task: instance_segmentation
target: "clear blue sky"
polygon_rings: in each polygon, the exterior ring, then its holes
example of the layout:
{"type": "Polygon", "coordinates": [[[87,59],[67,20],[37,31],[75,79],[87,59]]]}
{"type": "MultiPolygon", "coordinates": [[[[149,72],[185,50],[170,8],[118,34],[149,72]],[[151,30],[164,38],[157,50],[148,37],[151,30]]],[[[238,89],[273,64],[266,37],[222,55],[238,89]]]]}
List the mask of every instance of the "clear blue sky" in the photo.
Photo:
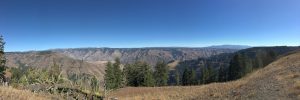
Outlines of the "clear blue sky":
{"type": "Polygon", "coordinates": [[[41,50],[55,48],[95,47],[167,47],[172,46],[199,47],[211,45],[230,44],[236,44],[256,46],[291,45],[300,45],[300,0],[0,0],[0,32],[4,37],[7,43],[5,50],[8,51],[41,50]]]}

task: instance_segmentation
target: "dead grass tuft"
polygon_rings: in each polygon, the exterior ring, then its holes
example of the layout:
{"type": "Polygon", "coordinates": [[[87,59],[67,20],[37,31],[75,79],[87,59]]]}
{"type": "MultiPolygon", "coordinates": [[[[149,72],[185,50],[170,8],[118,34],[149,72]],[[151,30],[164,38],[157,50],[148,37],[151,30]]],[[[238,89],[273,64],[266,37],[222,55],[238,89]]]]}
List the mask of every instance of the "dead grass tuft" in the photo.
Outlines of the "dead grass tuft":
{"type": "MultiPolygon", "coordinates": [[[[295,84],[294,88],[300,90],[300,81],[298,79],[295,83],[295,84]]],[[[300,95],[300,94],[299,93],[299,95],[300,95]]]]}

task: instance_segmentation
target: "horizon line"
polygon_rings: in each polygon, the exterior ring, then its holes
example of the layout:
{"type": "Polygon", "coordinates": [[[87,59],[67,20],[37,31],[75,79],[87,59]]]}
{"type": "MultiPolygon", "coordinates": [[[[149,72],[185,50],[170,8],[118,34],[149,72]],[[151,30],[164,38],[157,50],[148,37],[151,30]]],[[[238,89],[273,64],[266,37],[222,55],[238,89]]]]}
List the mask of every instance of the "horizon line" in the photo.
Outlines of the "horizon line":
{"type": "Polygon", "coordinates": [[[230,45],[226,44],[224,45],[218,45],[202,46],[156,46],[150,47],[152,46],[148,47],[95,47],[97,46],[93,47],[74,47],[58,48],[54,48],[44,49],[28,50],[23,50],[9,51],[5,51],[6,53],[13,52],[29,52],[46,51],[53,50],[70,49],[86,49],[90,48],[97,49],[105,48],[118,49],[131,49],[148,48],[207,48],[211,47],[213,48],[215,46],[244,46],[249,48],[256,47],[277,47],[284,46],[293,47],[297,47],[297,45],[273,45],[271,46],[267,45],[269,46],[263,45],[259,46],[245,45],[230,45]]]}

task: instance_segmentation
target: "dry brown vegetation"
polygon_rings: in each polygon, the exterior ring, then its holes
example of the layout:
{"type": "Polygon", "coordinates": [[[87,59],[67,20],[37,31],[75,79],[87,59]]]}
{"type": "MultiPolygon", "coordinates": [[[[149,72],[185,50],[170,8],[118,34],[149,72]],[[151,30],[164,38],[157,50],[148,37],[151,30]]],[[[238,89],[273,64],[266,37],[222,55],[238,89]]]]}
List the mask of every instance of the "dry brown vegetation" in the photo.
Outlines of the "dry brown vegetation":
{"type": "Polygon", "coordinates": [[[25,90],[21,90],[15,89],[11,87],[4,87],[0,86],[0,100],[49,100],[53,99],[55,100],[59,100],[59,98],[48,94],[39,94],[35,93],[25,90]]]}
{"type": "Polygon", "coordinates": [[[98,76],[96,77],[100,80],[103,80],[105,65],[106,64],[103,64],[88,62],[75,59],[72,58],[59,53],[48,51],[42,51],[40,52],[36,52],[12,53],[7,53],[6,55],[7,61],[6,66],[13,67],[20,67],[23,63],[24,65],[22,66],[28,66],[38,68],[49,68],[54,65],[53,64],[54,62],[61,66],[63,71],[63,76],[67,76],[67,73],[73,73],[71,72],[78,73],[83,73],[98,76]]]}
{"type": "Polygon", "coordinates": [[[176,66],[178,65],[180,61],[178,60],[176,60],[168,64],[170,70],[175,70],[176,66]]]}
{"type": "Polygon", "coordinates": [[[292,54],[282,57],[270,64],[264,68],[254,72],[243,78],[239,80],[230,82],[222,83],[214,83],[206,85],[198,86],[186,86],[154,87],[139,87],[137,88],[133,87],[129,87],[117,90],[111,93],[108,98],[117,98],[121,100],[175,100],[205,100],[209,99],[236,100],[244,99],[265,100],[279,100],[300,99],[300,53],[299,51],[292,54]]]}

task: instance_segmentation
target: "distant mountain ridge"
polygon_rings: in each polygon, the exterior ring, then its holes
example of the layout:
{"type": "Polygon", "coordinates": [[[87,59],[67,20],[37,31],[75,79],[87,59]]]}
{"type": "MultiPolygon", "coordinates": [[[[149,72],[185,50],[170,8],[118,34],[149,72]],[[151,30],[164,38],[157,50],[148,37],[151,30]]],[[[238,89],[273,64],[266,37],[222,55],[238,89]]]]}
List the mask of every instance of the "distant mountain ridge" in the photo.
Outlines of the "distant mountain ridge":
{"type": "Polygon", "coordinates": [[[103,76],[104,72],[107,61],[112,61],[119,56],[123,64],[132,63],[136,61],[144,61],[148,63],[153,66],[156,62],[160,61],[164,61],[167,63],[174,61],[181,61],[213,56],[213,55],[217,55],[223,53],[232,53],[238,51],[237,49],[228,49],[206,48],[75,48],[73,49],[57,49],[42,51],[17,52],[7,52],[6,54],[7,62],[7,66],[12,67],[27,66],[43,68],[47,68],[53,65],[54,61],[63,67],[64,75],[68,75],[69,71],[76,72],[80,72],[98,76],[100,80],[103,76]]]}
{"type": "Polygon", "coordinates": [[[225,48],[230,49],[244,49],[251,48],[251,46],[245,45],[214,45],[212,46],[207,47],[210,48],[220,48],[227,49],[225,48]]]}
{"type": "Polygon", "coordinates": [[[116,58],[118,57],[120,58],[122,63],[131,63],[135,61],[144,61],[151,64],[155,64],[158,61],[163,61],[167,62],[175,60],[179,60],[182,61],[187,60],[196,59],[200,57],[209,57],[213,55],[217,55],[223,53],[232,53],[239,50],[240,49],[234,49],[212,48],[175,48],[177,47],[171,48],[166,48],[168,47],[164,48],[85,48],[65,49],[61,49],[51,50],[51,51],[63,54],[69,57],[76,59],[87,61],[112,61],[116,58]]]}

